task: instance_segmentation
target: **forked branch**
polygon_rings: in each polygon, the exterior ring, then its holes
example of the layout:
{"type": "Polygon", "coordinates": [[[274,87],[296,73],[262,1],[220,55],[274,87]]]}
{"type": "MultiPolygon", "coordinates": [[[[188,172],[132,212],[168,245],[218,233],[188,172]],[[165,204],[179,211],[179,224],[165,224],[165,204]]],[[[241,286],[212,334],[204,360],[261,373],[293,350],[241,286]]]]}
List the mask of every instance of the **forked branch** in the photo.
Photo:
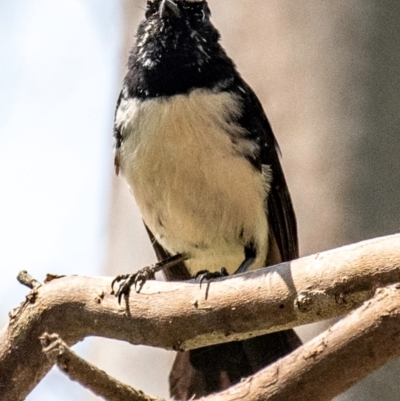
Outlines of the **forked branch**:
{"type": "MultiPolygon", "coordinates": [[[[140,294],[132,292],[128,304],[119,306],[114,296],[110,294],[111,279],[75,276],[56,278],[46,284],[34,287],[24,303],[12,313],[9,325],[0,335],[0,354],[1,400],[22,400],[53,365],[42,352],[39,338],[44,332],[58,333],[67,344],[71,345],[89,335],[93,335],[124,340],[134,344],[142,344],[170,349],[185,350],[210,344],[241,339],[345,314],[360,305],[374,294],[376,288],[400,282],[400,234],[363,242],[235,277],[231,277],[202,287],[193,283],[178,283],[146,282],[140,294]]],[[[307,351],[307,345],[266,370],[279,368],[279,373],[293,365],[289,358],[305,359],[300,352],[307,351]]],[[[318,361],[313,350],[308,362],[311,366],[318,361]]],[[[305,380],[309,368],[304,368],[301,376],[305,380]]],[[[371,352],[381,346],[382,340],[378,340],[371,352]]],[[[398,310],[394,300],[390,312],[398,310]]],[[[349,383],[347,374],[343,381],[349,383]]],[[[396,312],[389,316],[396,319],[396,312]]],[[[357,331],[357,324],[350,330],[357,331]]],[[[390,289],[397,295],[397,290],[390,289]]]]}

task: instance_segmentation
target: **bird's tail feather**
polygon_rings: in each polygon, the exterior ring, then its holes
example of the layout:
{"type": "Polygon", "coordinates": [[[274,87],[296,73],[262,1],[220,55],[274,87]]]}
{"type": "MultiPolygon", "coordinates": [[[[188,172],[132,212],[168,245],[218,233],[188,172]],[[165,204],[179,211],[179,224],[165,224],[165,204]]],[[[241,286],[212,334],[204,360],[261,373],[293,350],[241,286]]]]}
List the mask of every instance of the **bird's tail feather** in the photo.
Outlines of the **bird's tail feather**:
{"type": "Polygon", "coordinates": [[[221,391],[237,383],[243,378],[253,374],[291,352],[301,345],[301,341],[293,330],[287,330],[257,337],[246,340],[215,345],[178,353],[172,368],[169,379],[171,397],[183,401],[204,396],[221,391]]]}

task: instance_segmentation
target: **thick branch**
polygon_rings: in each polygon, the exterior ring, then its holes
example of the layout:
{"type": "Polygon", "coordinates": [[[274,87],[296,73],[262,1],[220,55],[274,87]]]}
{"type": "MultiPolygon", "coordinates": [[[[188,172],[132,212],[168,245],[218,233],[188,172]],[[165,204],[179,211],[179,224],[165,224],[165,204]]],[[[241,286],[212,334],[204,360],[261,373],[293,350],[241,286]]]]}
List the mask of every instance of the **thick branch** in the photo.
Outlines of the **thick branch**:
{"type": "Polygon", "coordinates": [[[141,344],[173,349],[188,349],[219,342],[232,341],[344,314],[370,297],[377,286],[400,282],[400,234],[364,242],[228,279],[200,288],[198,284],[147,282],[139,295],[132,292],[129,302],[129,319],[124,306],[119,307],[114,297],[110,295],[110,279],[100,278],[68,277],[56,279],[33,290],[23,305],[12,315],[9,326],[0,334],[0,360],[1,394],[6,394],[9,399],[22,400],[50,368],[52,364],[42,355],[39,338],[44,332],[58,332],[69,346],[89,335],[94,335],[125,340],[133,344],[141,344]]]}
{"type": "Polygon", "coordinates": [[[400,289],[399,285],[379,290],[374,298],[326,331],[289,355],[232,388],[203,400],[209,401],[249,400],[256,401],[301,401],[308,400],[329,401],[384,364],[400,356],[400,289]]]}
{"type": "MultiPolygon", "coordinates": [[[[255,401],[297,401],[310,400],[327,401],[339,394],[376,369],[400,355],[400,285],[378,290],[377,294],[369,301],[321,335],[278,362],[226,391],[204,398],[204,401],[222,401],[244,399],[255,401]]],[[[129,399],[139,401],[158,401],[111,378],[105,373],[83,361],[67,348],[60,340],[58,336],[44,336],[50,343],[46,348],[47,355],[55,360],[68,376],[110,400],[116,401],[129,399]]]]}

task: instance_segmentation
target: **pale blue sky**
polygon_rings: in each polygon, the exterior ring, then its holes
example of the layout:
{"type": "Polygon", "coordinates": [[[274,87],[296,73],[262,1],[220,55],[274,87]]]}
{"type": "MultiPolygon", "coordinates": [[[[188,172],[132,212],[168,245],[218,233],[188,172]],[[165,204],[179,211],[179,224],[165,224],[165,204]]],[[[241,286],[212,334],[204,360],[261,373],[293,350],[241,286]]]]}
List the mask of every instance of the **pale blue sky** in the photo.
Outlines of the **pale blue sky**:
{"type": "MultiPolygon", "coordinates": [[[[114,106],[120,81],[121,6],[119,0],[1,0],[0,5],[0,258],[1,277],[0,284],[0,328],[6,324],[8,312],[22,300],[27,291],[15,279],[19,271],[25,269],[41,281],[47,272],[73,274],[99,274],[104,253],[108,188],[112,167],[112,125],[114,106]]],[[[81,400],[83,390],[60,374],[52,371],[27,399],[28,401],[81,400]]]]}

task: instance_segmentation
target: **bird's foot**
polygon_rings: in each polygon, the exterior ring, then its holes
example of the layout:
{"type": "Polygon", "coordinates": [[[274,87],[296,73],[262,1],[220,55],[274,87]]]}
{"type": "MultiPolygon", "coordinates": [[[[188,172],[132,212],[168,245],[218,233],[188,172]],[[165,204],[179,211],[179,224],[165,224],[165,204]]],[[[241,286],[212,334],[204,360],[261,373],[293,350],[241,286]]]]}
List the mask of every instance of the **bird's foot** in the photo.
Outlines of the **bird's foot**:
{"type": "Polygon", "coordinates": [[[135,292],[139,293],[142,288],[144,284],[147,280],[154,280],[155,278],[156,269],[153,268],[157,265],[153,265],[151,266],[147,266],[132,274],[119,275],[114,278],[111,285],[112,289],[112,293],[118,298],[118,302],[121,303],[122,296],[129,297],[131,287],[134,286],[135,292]],[[114,290],[114,286],[116,283],[120,283],[116,292],[114,290]]]}
{"type": "Polygon", "coordinates": [[[217,278],[225,277],[229,275],[227,269],[223,266],[220,271],[212,272],[211,272],[207,270],[202,270],[198,271],[194,277],[195,281],[200,277],[200,289],[204,280],[210,281],[217,278]]]}
{"type": "Polygon", "coordinates": [[[182,262],[186,260],[187,256],[179,254],[173,256],[169,257],[150,266],[145,267],[132,274],[119,275],[115,277],[111,284],[112,292],[118,298],[118,302],[121,303],[122,296],[128,297],[130,293],[131,288],[133,285],[135,290],[138,294],[147,280],[155,280],[155,274],[165,268],[173,266],[182,262]],[[116,283],[120,283],[117,292],[114,291],[114,286],[116,283]]]}

